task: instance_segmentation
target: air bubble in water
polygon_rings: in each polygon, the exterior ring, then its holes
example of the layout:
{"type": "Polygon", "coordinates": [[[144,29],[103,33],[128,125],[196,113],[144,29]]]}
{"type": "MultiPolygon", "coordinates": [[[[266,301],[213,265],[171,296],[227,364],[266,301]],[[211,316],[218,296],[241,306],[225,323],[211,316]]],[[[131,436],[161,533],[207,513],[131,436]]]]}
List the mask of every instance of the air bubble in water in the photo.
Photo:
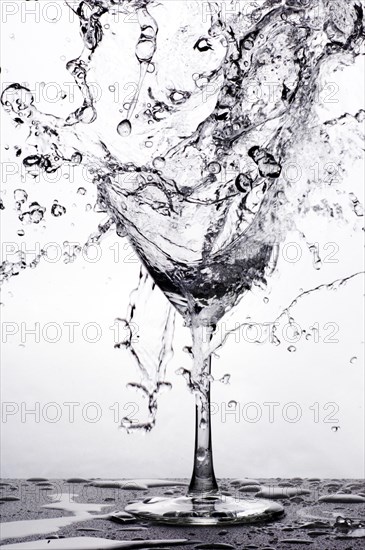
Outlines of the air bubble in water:
{"type": "Polygon", "coordinates": [[[357,363],[357,358],[358,357],[354,356],[350,359],[350,364],[354,365],[355,364],[357,363]]]}
{"type": "Polygon", "coordinates": [[[199,462],[203,462],[206,459],[207,453],[206,449],[202,447],[198,448],[196,456],[196,457],[199,462]]]}
{"type": "Polygon", "coordinates": [[[241,42],[241,47],[246,50],[250,50],[253,48],[254,44],[254,40],[252,36],[248,36],[243,40],[241,42]]]}
{"type": "Polygon", "coordinates": [[[79,187],[77,191],[77,194],[81,195],[85,195],[86,193],[86,189],[83,187],[79,187]]]}
{"type": "Polygon", "coordinates": [[[337,432],[340,428],[340,426],[332,426],[331,429],[333,432],[337,432]]]}
{"type": "Polygon", "coordinates": [[[137,59],[141,62],[150,62],[152,58],[156,48],[155,42],[154,41],[149,39],[150,40],[140,40],[137,45],[136,48],[136,55],[137,59]]]}
{"type": "Polygon", "coordinates": [[[287,348],[290,353],[292,353],[296,351],[296,347],[292,345],[287,348]]]}
{"type": "Polygon", "coordinates": [[[179,91],[176,90],[172,92],[171,93],[169,97],[170,101],[176,105],[179,105],[183,103],[190,97],[190,93],[189,92],[179,91]]]}
{"type": "Polygon", "coordinates": [[[156,157],[153,161],[152,163],[154,168],[157,170],[158,170],[162,169],[165,165],[166,162],[164,158],[162,157],[156,157]]]}
{"type": "Polygon", "coordinates": [[[221,165],[217,162],[210,162],[208,166],[208,171],[213,174],[218,174],[221,170],[221,165]]]}
{"type": "Polygon", "coordinates": [[[205,419],[203,418],[201,418],[199,425],[200,428],[204,430],[207,428],[207,423],[205,419]]]}

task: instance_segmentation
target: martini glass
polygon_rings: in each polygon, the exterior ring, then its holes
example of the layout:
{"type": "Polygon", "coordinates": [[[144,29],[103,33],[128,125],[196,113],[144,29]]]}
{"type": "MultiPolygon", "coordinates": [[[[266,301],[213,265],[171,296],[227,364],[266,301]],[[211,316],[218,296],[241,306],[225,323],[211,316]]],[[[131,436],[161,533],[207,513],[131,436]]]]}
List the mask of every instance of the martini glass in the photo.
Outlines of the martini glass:
{"type": "MultiPolygon", "coordinates": [[[[188,191],[177,187],[169,188],[166,180],[176,161],[173,157],[160,162],[158,171],[154,167],[130,171],[120,171],[110,178],[101,192],[118,225],[124,229],[147,270],[190,328],[192,335],[193,368],[188,373],[190,387],[196,395],[195,444],[193,472],[187,495],[175,498],[151,498],[128,505],[126,511],[142,518],[165,523],[210,525],[226,523],[248,523],[278,518],[283,514],[283,506],[265,499],[229,497],[220,493],[214,472],[210,407],[212,374],[211,340],[218,322],[254,283],[263,280],[272,262],[274,247],[264,230],[265,214],[270,211],[270,194],[263,194],[260,202],[243,229],[241,221],[232,222],[233,213],[242,208],[242,194],[232,192],[233,181],[223,190],[226,200],[210,198],[206,184],[202,192],[201,180],[194,183],[188,191]]],[[[252,197],[246,195],[246,201],[250,202],[252,197]]],[[[218,180],[214,178],[215,189],[218,180]]]]}
{"type": "MultiPolygon", "coordinates": [[[[196,395],[195,446],[193,474],[186,496],[177,498],[152,498],[129,505],[127,511],[139,517],[165,523],[206,524],[253,522],[276,518],[283,514],[283,506],[268,500],[236,499],[221,494],[214,474],[210,404],[212,374],[211,339],[219,322],[252,286],[263,283],[271,268],[281,220],[275,214],[278,203],[280,166],[268,149],[275,152],[281,117],[288,104],[275,102],[263,113],[261,108],[254,114],[242,91],[247,56],[224,28],[217,14],[202,22],[197,3],[178,3],[177,29],[167,33],[174,19],[173,14],[150,3],[136,12],[141,31],[135,50],[139,71],[138,88],[123,115],[110,102],[104,107],[109,116],[99,117],[94,123],[112,155],[108,174],[98,182],[99,200],[113,217],[119,233],[127,236],[148,272],[191,329],[193,366],[187,375],[190,388],[196,395]],[[114,120],[114,133],[104,126],[114,120]],[[186,10],[187,27],[180,21],[186,10]],[[203,92],[209,88],[211,94],[206,100],[203,92]]],[[[97,47],[91,61],[104,75],[106,63],[97,47]]]]}

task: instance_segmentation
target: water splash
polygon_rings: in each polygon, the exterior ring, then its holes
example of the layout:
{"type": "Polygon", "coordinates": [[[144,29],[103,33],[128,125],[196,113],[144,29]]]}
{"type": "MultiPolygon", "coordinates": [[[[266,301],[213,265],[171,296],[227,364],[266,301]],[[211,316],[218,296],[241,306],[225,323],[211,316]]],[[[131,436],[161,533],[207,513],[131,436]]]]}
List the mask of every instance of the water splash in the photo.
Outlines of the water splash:
{"type": "MultiPolygon", "coordinates": [[[[351,63],[359,54],[363,31],[361,2],[336,0],[336,10],[328,0],[262,2],[260,7],[253,5],[246,11],[212,9],[205,25],[201,24],[198,4],[185,4],[187,25],[180,25],[173,42],[161,32],[158,21],[166,22],[171,3],[142,0],[83,0],[76,9],[84,47],[80,56],[66,63],[82,95],[83,104],[64,120],[37,110],[32,92],[17,83],[3,91],[0,101],[16,125],[28,128],[31,154],[18,147],[16,154],[30,174],[41,170],[51,174],[65,165],[78,166],[92,164],[99,210],[108,213],[108,221],[87,241],[92,244],[113,227],[120,236],[127,235],[151,275],[188,324],[213,327],[250,289],[266,287],[267,279],[275,270],[280,246],[289,231],[298,231],[310,249],[315,269],[322,267],[318,248],[306,235],[304,219],[323,217],[355,225],[363,215],[363,208],[355,193],[341,185],[345,173],[346,135],[352,138],[351,160],[360,159],[363,112],[347,114],[321,124],[315,110],[322,72],[326,72],[328,61],[351,63]],[[112,15],[132,9],[136,12],[140,32],[134,49],[139,72],[137,89],[120,122],[94,132],[98,114],[87,74],[97,59],[110,59],[115,55],[113,39],[105,24],[112,15]],[[331,157],[339,160],[338,170],[315,179],[311,171],[314,157],[323,167],[331,157]],[[301,168],[300,179],[289,178],[286,167],[293,164],[301,168]],[[340,125],[346,129],[343,140],[335,133],[340,125]],[[275,90],[267,86],[269,76],[275,80],[275,90]],[[181,55],[185,64],[175,62],[181,55]]],[[[148,397],[149,420],[134,426],[127,418],[121,424],[129,430],[138,427],[148,430],[154,426],[158,392],[167,386],[164,373],[172,352],[173,312],[167,305],[157,322],[160,332],[150,356],[142,337],[134,342],[131,328],[147,299],[151,301],[158,291],[145,271],[132,298],[127,319],[119,321],[130,335],[118,344],[131,352],[141,374],[141,381],[130,385],[148,397]]],[[[20,221],[39,224],[47,210],[35,200],[26,208],[27,197],[18,190],[16,200],[20,221]]],[[[14,261],[2,264],[1,281],[7,280],[26,268],[37,266],[44,254],[44,250],[30,264],[22,254],[14,261]]],[[[183,370],[191,388],[197,391],[205,384],[200,372],[183,370]]],[[[334,289],[333,283],[301,292],[285,310],[285,315],[303,296],[323,288],[334,289]]],[[[65,253],[66,262],[73,262],[82,250],[78,247],[65,253]]],[[[55,202],[50,213],[56,217],[65,214],[62,206],[55,202]]],[[[213,339],[207,353],[224,344],[213,339]]],[[[118,51],[117,64],[123,53],[118,51]]]]}
{"type": "Polygon", "coordinates": [[[119,348],[123,347],[130,353],[137,367],[141,378],[140,382],[130,383],[128,387],[142,393],[148,400],[148,421],[134,423],[130,418],[123,418],[120,426],[128,431],[142,429],[147,432],[152,429],[156,421],[157,405],[157,400],[160,393],[171,388],[171,384],[166,381],[166,369],[173,355],[173,340],[175,324],[175,311],[166,299],[163,299],[154,282],[145,269],[141,267],[138,286],[131,294],[128,312],[126,319],[117,319],[124,333],[123,338],[115,347],[119,348]],[[149,330],[139,330],[142,325],[149,326],[149,330]]]}
{"type": "MultiPolygon", "coordinates": [[[[51,251],[45,247],[33,255],[32,259],[29,259],[26,251],[18,250],[13,254],[13,258],[4,260],[0,265],[0,285],[9,280],[13,277],[18,275],[23,271],[27,269],[33,269],[37,267],[43,258],[47,258],[51,251]]],[[[96,231],[91,234],[85,243],[81,246],[77,244],[73,244],[64,240],[62,247],[62,253],[64,264],[73,263],[80,255],[83,250],[86,253],[89,247],[95,244],[99,244],[103,239],[111,228],[113,224],[113,220],[109,218],[103,223],[100,223],[96,231]]],[[[55,203],[52,208],[52,215],[58,217],[64,213],[64,207],[55,203]]],[[[17,235],[21,236],[25,235],[24,231],[19,231],[17,235]]],[[[39,212],[34,215],[39,216],[39,212]]]]}
{"type": "MultiPolygon", "coordinates": [[[[267,324],[271,328],[270,342],[275,345],[280,345],[282,341],[276,336],[278,322],[284,317],[288,324],[294,326],[293,336],[298,335],[293,314],[293,310],[301,300],[318,292],[327,291],[332,291],[337,292],[341,287],[346,286],[350,281],[365,275],[362,271],[343,278],[337,279],[329,283],[324,283],[312,288],[306,290],[302,290],[281,312],[277,317],[267,324]]],[[[224,332],[217,332],[212,340],[211,345],[209,349],[209,353],[214,353],[224,345],[230,336],[240,331],[244,328],[248,328],[252,327],[252,320],[239,324],[233,328],[224,332]]],[[[289,346],[288,351],[292,353],[296,351],[296,346],[289,346]]],[[[357,357],[353,357],[350,362],[355,365],[357,357]]],[[[310,340],[312,335],[309,332],[306,336],[306,340],[310,340]]],[[[256,343],[260,343],[259,339],[256,343]]]]}

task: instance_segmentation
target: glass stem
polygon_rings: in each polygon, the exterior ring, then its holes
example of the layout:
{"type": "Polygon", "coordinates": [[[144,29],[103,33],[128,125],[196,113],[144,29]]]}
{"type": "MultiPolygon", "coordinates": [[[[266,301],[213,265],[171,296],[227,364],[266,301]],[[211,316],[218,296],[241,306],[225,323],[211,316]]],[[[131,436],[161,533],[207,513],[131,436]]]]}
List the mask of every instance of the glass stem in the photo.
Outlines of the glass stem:
{"type": "Polygon", "coordinates": [[[212,333],[212,328],[203,326],[192,328],[194,364],[192,375],[192,379],[195,386],[196,396],[196,413],[194,467],[192,477],[187,495],[199,495],[214,494],[218,493],[218,487],[214,473],[212,447],[210,393],[211,355],[207,355],[206,351],[208,348],[212,333]]]}

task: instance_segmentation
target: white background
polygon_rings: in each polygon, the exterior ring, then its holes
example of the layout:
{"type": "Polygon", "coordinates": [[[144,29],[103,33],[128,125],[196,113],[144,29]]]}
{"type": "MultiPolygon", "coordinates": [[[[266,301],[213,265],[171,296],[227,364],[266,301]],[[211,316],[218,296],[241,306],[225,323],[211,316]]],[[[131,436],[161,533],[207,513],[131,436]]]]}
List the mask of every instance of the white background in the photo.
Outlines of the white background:
{"type": "MultiPolygon", "coordinates": [[[[176,353],[168,374],[174,390],[161,396],[157,427],[147,436],[127,434],[119,429],[112,407],[119,402],[121,418],[133,410],[127,403],[137,403],[140,409],[135,418],[144,418],[145,404],[133,391],[125,389],[126,382],[138,379],[133,362],[126,352],[114,350],[113,331],[109,329],[116,317],[125,315],[129,294],[137,282],[139,266],[126,243],[112,235],[103,242],[101,259],[94,263],[80,258],[72,265],[43,263],[11,280],[3,289],[2,323],[15,323],[19,330],[14,336],[3,339],[1,368],[3,411],[16,406],[15,414],[2,417],[1,429],[2,447],[1,473],[3,477],[50,476],[150,477],[187,477],[190,473],[193,445],[193,398],[186,389],[184,381],[173,373],[188,360],[181,350],[190,337],[179,321],[175,345],[176,353]],[[49,322],[63,327],[61,341],[52,343],[22,334],[21,323],[31,328],[37,321],[42,328],[49,322]],[[74,344],[69,341],[66,322],[98,323],[103,335],[97,343],[85,342],[80,328],[76,329],[74,344]],[[63,414],[58,422],[50,422],[55,410],[44,406],[55,402],[63,414]],[[84,407],[91,402],[97,403],[102,417],[96,422],[91,422],[96,409],[84,407]],[[70,422],[67,402],[77,403],[74,422],[70,422]],[[23,414],[37,403],[40,408],[40,415],[23,414]],[[120,258],[115,261],[114,243],[119,243],[120,258]]],[[[320,342],[300,340],[294,353],[288,353],[288,343],[259,345],[231,337],[215,362],[217,379],[228,371],[232,376],[230,385],[214,384],[213,400],[217,405],[213,419],[216,472],[219,477],[321,476],[326,477],[354,477],[363,475],[363,373],[361,349],[363,322],[362,309],[363,279],[359,277],[335,292],[323,291],[305,298],[298,307],[296,320],[307,327],[316,322],[320,325],[320,342]],[[322,328],[329,322],[338,324],[337,343],[325,343],[322,339],[330,333],[322,328]],[[224,413],[231,398],[239,403],[240,418],[224,413]],[[339,409],[327,423],[324,418],[333,410],[325,405],[334,402],[339,409]],[[290,422],[296,411],[286,405],[294,402],[301,415],[297,422],[290,422]],[[277,402],[273,422],[269,422],[269,402],[277,402]],[[263,416],[255,422],[248,421],[258,412],[263,416]],[[256,403],[255,408],[244,408],[248,402],[256,403]]],[[[86,203],[94,204],[95,191],[78,173],[75,182],[62,178],[57,182],[28,180],[23,183],[19,172],[8,178],[3,187],[6,210],[0,214],[4,243],[38,243],[72,241],[83,243],[104,216],[85,211],[86,203]],[[19,187],[27,189],[30,198],[47,206],[48,216],[46,226],[26,227],[24,239],[16,238],[16,231],[22,227],[14,211],[13,190],[19,187]],[[67,217],[60,219],[51,218],[48,211],[55,197],[67,207],[67,217]],[[76,190],[82,184],[88,189],[85,196],[77,195],[76,190]]],[[[30,11],[35,2],[15,2],[15,15],[2,13],[3,28],[2,51],[3,83],[28,82],[32,90],[39,82],[72,83],[64,62],[79,55],[81,45],[77,21],[72,22],[64,5],[61,13],[52,7],[37,21],[30,13],[24,18],[18,7],[25,3],[30,11]]],[[[276,289],[272,299],[276,304],[288,305],[294,297],[298,276],[304,290],[362,269],[361,237],[356,236],[348,229],[318,226],[321,242],[334,242],[338,245],[337,264],[325,264],[320,272],[314,271],[306,250],[300,263],[281,262],[281,277],[275,276],[271,285],[276,289]]],[[[324,120],[345,112],[355,113],[363,102],[362,65],[358,63],[332,75],[338,86],[338,103],[317,107],[324,120]]],[[[23,146],[25,137],[21,130],[14,130],[9,118],[3,114],[2,137],[3,170],[15,161],[13,145],[23,146]]],[[[53,102],[42,97],[37,107],[41,110],[64,116],[74,109],[80,99],[76,93],[74,101],[53,102]]],[[[247,296],[241,306],[245,312],[256,311],[267,320],[261,294],[258,302],[247,296]]],[[[350,173],[351,182],[360,178],[361,168],[356,165],[350,173]]]]}

